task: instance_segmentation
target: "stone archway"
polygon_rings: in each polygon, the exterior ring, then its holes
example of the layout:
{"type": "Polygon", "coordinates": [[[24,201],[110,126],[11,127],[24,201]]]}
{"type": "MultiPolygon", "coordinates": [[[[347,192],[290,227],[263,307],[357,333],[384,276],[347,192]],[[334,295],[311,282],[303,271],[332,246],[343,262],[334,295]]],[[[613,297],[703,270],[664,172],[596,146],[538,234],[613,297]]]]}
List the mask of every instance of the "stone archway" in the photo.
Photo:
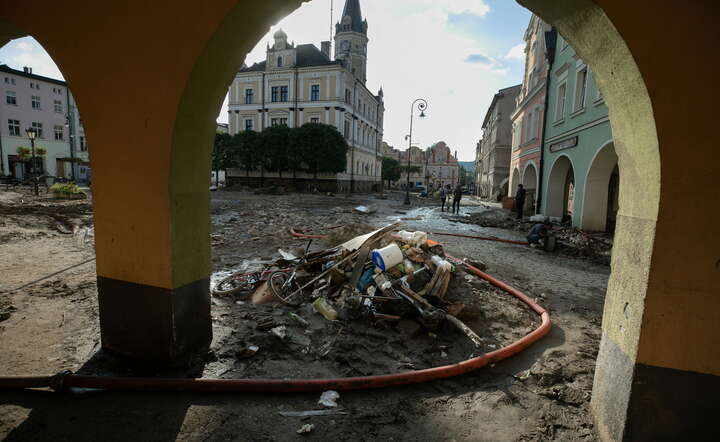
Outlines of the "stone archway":
{"type": "Polygon", "coordinates": [[[582,229],[593,231],[605,231],[608,218],[608,207],[611,179],[617,166],[618,159],[612,142],[608,142],[598,151],[592,161],[585,180],[583,209],[580,223],[582,229]]]}
{"type": "MultiPolygon", "coordinates": [[[[190,0],[100,2],[38,0],[34,2],[18,2],[0,11],[0,41],[28,34],[35,36],[57,61],[82,106],[87,133],[95,140],[93,154],[97,264],[103,344],[135,357],[175,361],[202,350],[210,340],[208,282],[210,266],[208,177],[214,120],[231,79],[248,51],[270,25],[300,6],[300,0],[265,2],[214,1],[213,8],[200,8],[190,0]],[[128,193],[140,181],[147,192],[128,193]],[[104,54],[92,59],[93,69],[88,69],[87,54],[104,54]],[[57,16],[63,17],[63,26],[57,26],[57,16]]],[[[686,127],[712,127],[719,88],[706,88],[703,94],[689,94],[677,84],[714,84],[717,60],[704,56],[715,49],[717,9],[711,0],[699,0],[691,7],[679,2],[604,0],[518,0],[549,23],[554,25],[592,70],[608,107],[620,169],[620,198],[611,276],[604,311],[602,339],[595,372],[592,406],[601,436],[609,440],[686,437],[710,421],[720,376],[720,357],[706,349],[719,346],[717,329],[720,285],[717,274],[720,237],[715,234],[718,208],[707,204],[716,195],[720,164],[708,161],[686,161],[688,144],[698,158],[714,156],[714,144],[706,142],[706,131],[687,131],[686,127]],[[673,53],[673,64],[691,69],[667,69],[667,53],[673,53]],[[672,39],[667,39],[667,22],[679,27],[672,39]]]]}
{"type": "Polygon", "coordinates": [[[565,155],[557,157],[551,167],[545,191],[545,215],[557,218],[564,218],[572,209],[570,202],[570,184],[574,182],[574,168],[569,157],[565,155]]]}
{"type": "Polygon", "coordinates": [[[523,171],[522,179],[522,183],[526,191],[526,198],[525,202],[524,213],[534,213],[535,203],[537,196],[536,194],[538,185],[538,173],[534,162],[531,161],[527,163],[523,171]]]}
{"type": "Polygon", "coordinates": [[[521,184],[520,175],[520,173],[518,168],[514,168],[511,177],[511,179],[508,186],[508,193],[507,195],[511,197],[513,196],[518,184],[521,184]]]}

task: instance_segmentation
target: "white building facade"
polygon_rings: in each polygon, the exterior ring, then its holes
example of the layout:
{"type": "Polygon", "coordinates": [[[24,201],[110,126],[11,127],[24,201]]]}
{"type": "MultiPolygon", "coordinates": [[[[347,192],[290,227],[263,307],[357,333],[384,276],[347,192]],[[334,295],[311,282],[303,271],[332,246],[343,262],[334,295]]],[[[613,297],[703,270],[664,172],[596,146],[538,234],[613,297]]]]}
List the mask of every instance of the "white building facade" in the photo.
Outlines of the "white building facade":
{"type": "MultiPolygon", "coordinates": [[[[312,44],[296,45],[288,42],[288,35],[280,29],[274,35],[274,44],[267,47],[266,60],[249,67],[245,66],[236,75],[229,92],[229,126],[231,135],[246,130],[261,131],[270,126],[282,124],[292,127],[299,127],[306,123],[320,123],[332,125],[346,138],[349,146],[346,169],[341,174],[320,176],[322,180],[335,182],[334,186],[339,191],[369,191],[380,185],[384,106],[382,88],[375,94],[366,87],[367,49],[367,22],[362,19],[358,0],[347,0],[341,21],[336,25],[335,54],[331,58],[329,41],[321,42],[321,50],[312,44]]],[[[238,173],[240,178],[247,173],[238,173]]]]}
{"type": "Polygon", "coordinates": [[[0,174],[14,177],[21,180],[27,178],[31,170],[31,161],[18,155],[18,148],[30,148],[31,144],[25,130],[32,128],[38,133],[34,144],[38,151],[45,150],[45,155],[37,156],[35,169],[45,175],[84,182],[90,180],[90,168],[88,146],[81,120],[75,101],[65,82],[60,80],[33,74],[31,67],[25,67],[22,71],[13,69],[6,65],[0,65],[0,84],[3,88],[3,100],[0,106],[0,174]]]}

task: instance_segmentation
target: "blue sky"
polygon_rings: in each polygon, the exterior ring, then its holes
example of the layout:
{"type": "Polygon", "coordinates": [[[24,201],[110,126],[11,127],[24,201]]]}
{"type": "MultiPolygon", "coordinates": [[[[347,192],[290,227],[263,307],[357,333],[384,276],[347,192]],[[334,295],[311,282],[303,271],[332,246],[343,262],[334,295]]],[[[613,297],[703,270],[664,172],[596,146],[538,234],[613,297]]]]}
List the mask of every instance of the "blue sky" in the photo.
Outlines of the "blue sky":
{"type": "MultiPolygon", "coordinates": [[[[480,125],[496,90],[521,82],[524,65],[522,47],[523,35],[531,14],[512,0],[361,0],[362,13],[369,23],[368,74],[367,88],[376,91],[383,86],[386,102],[385,141],[397,148],[406,149],[404,137],[408,133],[410,104],[416,98],[426,98],[429,103],[427,118],[414,124],[413,137],[423,148],[443,139],[465,161],[474,159],[475,144],[482,134],[480,125]]],[[[248,64],[264,59],[266,46],[275,30],[281,26],[296,43],[313,43],[319,47],[321,41],[329,38],[331,0],[312,0],[271,28],[247,57],[248,64]]],[[[34,39],[27,37],[12,41],[0,49],[0,62],[20,70],[25,65],[33,67],[35,73],[61,79],[61,73],[50,57],[34,39]]],[[[345,0],[334,0],[335,18],[337,22],[345,0]]],[[[224,104],[217,120],[226,120],[226,109],[224,104]]]]}

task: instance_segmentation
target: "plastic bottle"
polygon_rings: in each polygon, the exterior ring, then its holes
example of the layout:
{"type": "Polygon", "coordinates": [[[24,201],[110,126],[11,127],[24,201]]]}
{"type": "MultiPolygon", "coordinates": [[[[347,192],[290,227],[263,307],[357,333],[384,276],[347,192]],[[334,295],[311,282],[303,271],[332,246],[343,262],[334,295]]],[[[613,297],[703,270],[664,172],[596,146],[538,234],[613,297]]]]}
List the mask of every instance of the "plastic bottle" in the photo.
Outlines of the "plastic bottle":
{"type": "Polygon", "coordinates": [[[332,306],[324,297],[320,297],[313,302],[313,306],[317,312],[324,316],[328,320],[333,321],[337,319],[338,313],[332,306]]]}

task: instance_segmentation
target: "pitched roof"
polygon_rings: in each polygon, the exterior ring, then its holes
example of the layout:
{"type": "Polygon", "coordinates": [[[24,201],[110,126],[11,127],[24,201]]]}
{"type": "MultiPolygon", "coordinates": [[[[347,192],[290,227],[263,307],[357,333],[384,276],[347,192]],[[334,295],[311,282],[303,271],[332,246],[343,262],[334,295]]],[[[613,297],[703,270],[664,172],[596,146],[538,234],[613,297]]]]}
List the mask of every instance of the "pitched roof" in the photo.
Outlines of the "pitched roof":
{"type": "Polygon", "coordinates": [[[486,114],[483,122],[481,127],[484,128],[486,127],[491,114],[499,99],[505,95],[506,93],[510,93],[516,95],[519,91],[522,85],[515,85],[510,87],[504,88],[499,90],[499,92],[495,94],[486,114]]]}
{"type": "MultiPolygon", "coordinates": [[[[333,61],[325,54],[313,44],[301,44],[296,46],[296,63],[295,67],[299,68],[308,67],[334,65],[339,65],[343,63],[339,60],[333,61]]],[[[267,61],[263,61],[241,69],[240,72],[261,72],[266,70],[267,61]]],[[[292,67],[288,66],[289,70],[292,67]]]]}
{"type": "Polygon", "coordinates": [[[37,80],[42,81],[48,82],[65,86],[67,86],[66,82],[61,80],[30,73],[15,69],[11,68],[5,64],[1,64],[0,67],[0,72],[4,72],[37,80]]]}
{"type": "Polygon", "coordinates": [[[346,0],[343,12],[343,17],[350,16],[351,20],[351,30],[354,32],[363,33],[365,32],[359,0],[346,0]]]}

